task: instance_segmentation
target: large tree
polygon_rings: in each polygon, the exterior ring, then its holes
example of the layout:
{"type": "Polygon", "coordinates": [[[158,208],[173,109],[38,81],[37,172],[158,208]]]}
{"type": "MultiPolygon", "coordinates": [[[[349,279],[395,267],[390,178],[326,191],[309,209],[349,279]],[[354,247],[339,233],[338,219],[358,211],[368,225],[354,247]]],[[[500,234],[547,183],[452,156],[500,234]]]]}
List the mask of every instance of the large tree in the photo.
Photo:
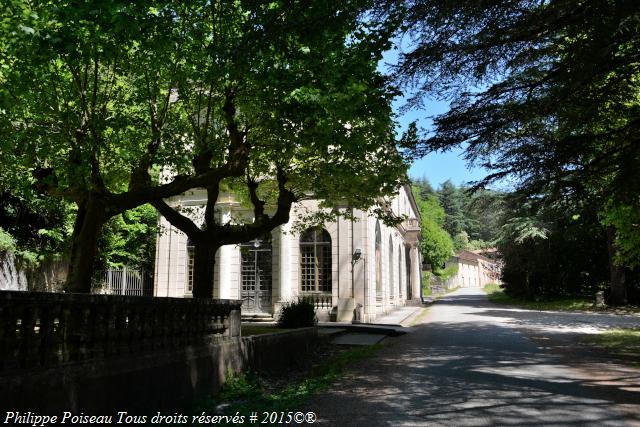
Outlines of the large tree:
{"type": "Polygon", "coordinates": [[[385,25],[373,24],[362,19],[368,2],[342,2],[303,4],[219,3],[216,15],[194,10],[187,11],[204,39],[191,44],[202,59],[197,70],[189,77],[204,90],[180,95],[204,107],[196,125],[195,149],[203,153],[203,161],[194,162],[195,173],[203,173],[227,161],[224,151],[199,148],[203,137],[218,141],[234,136],[248,148],[242,176],[235,179],[222,176],[206,185],[207,203],[202,212],[187,212],[162,200],[155,201],[154,206],[175,226],[185,233],[194,244],[194,297],[210,298],[213,294],[214,254],[223,245],[245,242],[264,235],[276,227],[289,221],[289,213],[294,202],[310,198],[321,199],[325,220],[340,211],[330,209],[339,205],[365,209],[377,206],[379,212],[385,211],[379,200],[396,192],[406,166],[395,147],[390,103],[395,92],[376,71],[376,65],[388,43],[390,31],[385,25]],[[243,195],[252,214],[249,218],[222,219],[215,213],[222,186],[239,197],[243,195]],[[212,33],[224,41],[224,49],[209,47],[206,41],[212,33]]]}
{"type": "Polygon", "coordinates": [[[447,180],[440,185],[437,193],[440,204],[444,210],[445,216],[443,226],[446,231],[452,236],[455,236],[465,230],[467,226],[467,219],[465,214],[464,199],[464,195],[461,189],[455,186],[450,180],[447,180]]]}
{"type": "MultiPolygon", "coordinates": [[[[640,168],[640,104],[639,100],[640,4],[634,0],[551,0],[492,0],[483,2],[417,0],[408,2],[385,2],[387,10],[405,12],[405,28],[414,42],[402,58],[396,74],[403,82],[413,84],[418,93],[412,101],[418,106],[425,95],[446,97],[451,101],[451,110],[435,119],[435,135],[426,136],[419,152],[425,153],[465,144],[467,159],[493,171],[480,185],[509,177],[521,191],[541,199],[582,200],[585,193],[596,192],[609,200],[603,210],[613,227],[608,235],[611,254],[616,252],[617,241],[630,242],[624,247],[633,251],[639,230],[625,227],[620,215],[627,210],[637,208],[640,180],[636,171],[640,168]]],[[[611,262],[612,300],[618,304],[625,301],[624,282],[620,267],[611,262]]],[[[628,252],[610,257],[629,266],[628,252]]]]}
{"type": "Polygon", "coordinates": [[[242,175],[246,149],[241,141],[231,138],[223,146],[231,161],[202,174],[192,173],[186,165],[198,154],[189,149],[190,138],[187,134],[193,117],[201,110],[202,106],[190,104],[176,95],[176,89],[196,91],[202,89],[194,82],[189,86],[188,74],[198,63],[188,48],[194,34],[192,23],[178,19],[176,9],[168,2],[143,1],[134,3],[122,1],[88,2],[29,2],[16,0],[6,5],[5,12],[9,18],[2,23],[2,109],[0,117],[0,139],[3,165],[13,165],[16,174],[23,172],[21,179],[52,195],[66,198],[77,205],[67,290],[89,292],[99,230],[109,218],[149,201],[179,193],[221,175],[242,175]],[[168,182],[157,183],[157,169],[170,166],[178,173],[168,182]]]}
{"type": "Polygon", "coordinates": [[[204,216],[206,234],[198,234],[196,241],[208,248],[260,234],[286,220],[297,188],[314,188],[318,197],[335,196],[357,205],[391,192],[403,163],[392,148],[389,102],[393,93],[371,66],[388,43],[385,29],[358,19],[367,2],[347,1],[332,5],[282,5],[255,1],[221,2],[204,0],[184,3],[164,1],[40,1],[12,0],[4,6],[6,19],[1,20],[0,71],[0,137],[2,164],[15,167],[12,179],[77,204],[67,288],[72,291],[89,291],[98,234],[108,219],[149,201],[181,224],[185,221],[167,212],[162,199],[196,187],[206,188],[211,203],[204,216]],[[255,208],[255,222],[237,229],[213,227],[214,203],[222,182],[243,179],[255,208]],[[270,177],[277,212],[269,217],[256,187],[270,177]]]}
{"type": "Polygon", "coordinates": [[[445,263],[453,254],[454,249],[452,239],[448,232],[443,227],[445,223],[446,213],[440,204],[438,198],[435,194],[424,191],[430,188],[428,181],[422,180],[415,184],[412,188],[420,213],[421,223],[421,237],[420,245],[422,254],[425,260],[430,264],[433,271],[441,270],[445,263]]]}

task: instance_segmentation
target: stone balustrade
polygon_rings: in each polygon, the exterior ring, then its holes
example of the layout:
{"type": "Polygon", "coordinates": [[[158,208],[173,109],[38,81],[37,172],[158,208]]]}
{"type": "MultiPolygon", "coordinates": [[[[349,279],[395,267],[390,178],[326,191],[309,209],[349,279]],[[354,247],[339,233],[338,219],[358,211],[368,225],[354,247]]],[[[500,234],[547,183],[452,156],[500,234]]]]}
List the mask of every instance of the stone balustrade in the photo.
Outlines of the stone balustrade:
{"type": "Polygon", "coordinates": [[[404,224],[405,229],[410,230],[420,230],[420,225],[418,219],[414,218],[409,218],[405,220],[403,226],[404,224]]]}
{"type": "Polygon", "coordinates": [[[333,306],[332,299],[332,295],[329,293],[304,293],[298,297],[298,300],[304,300],[308,301],[313,304],[316,309],[331,309],[333,306]]]}
{"type": "Polygon", "coordinates": [[[0,295],[0,373],[42,367],[53,367],[70,363],[168,350],[207,343],[219,338],[240,336],[240,300],[211,300],[80,294],[69,294],[2,291],[0,295]]]}

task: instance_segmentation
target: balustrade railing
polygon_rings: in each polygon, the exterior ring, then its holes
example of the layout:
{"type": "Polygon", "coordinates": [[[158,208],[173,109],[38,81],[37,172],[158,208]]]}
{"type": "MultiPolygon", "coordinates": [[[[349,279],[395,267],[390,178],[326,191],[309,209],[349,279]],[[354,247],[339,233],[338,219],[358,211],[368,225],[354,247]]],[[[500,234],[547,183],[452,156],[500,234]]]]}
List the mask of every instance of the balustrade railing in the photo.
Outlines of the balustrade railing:
{"type": "Polygon", "coordinates": [[[44,293],[3,291],[0,295],[0,372],[11,370],[55,366],[73,362],[177,348],[205,343],[216,337],[239,336],[241,301],[140,297],[105,295],[44,293]]]}
{"type": "Polygon", "coordinates": [[[410,230],[420,230],[420,225],[418,219],[413,218],[409,218],[405,220],[403,226],[404,224],[405,229],[410,230]]]}
{"type": "Polygon", "coordinates": [[[299,296],[299,300],[304,300],[309,301],[313,304],[316,309],[330,309],[333,307],[332,300],[332,294],[317,294],[307,293],[299,296]]]}

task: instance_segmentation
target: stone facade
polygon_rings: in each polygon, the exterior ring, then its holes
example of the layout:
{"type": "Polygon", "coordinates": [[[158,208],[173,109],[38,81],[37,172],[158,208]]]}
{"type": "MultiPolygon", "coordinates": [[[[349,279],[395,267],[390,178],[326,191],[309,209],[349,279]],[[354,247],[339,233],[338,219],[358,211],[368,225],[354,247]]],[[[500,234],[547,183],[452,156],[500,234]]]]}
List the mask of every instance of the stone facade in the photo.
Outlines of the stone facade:
{"type": "MultiPolygon", "coordinates": [[[[217,252],[215,263],[214,298],[244,300],[243,313],[276,315],[283,303],[306,297],[316,301],[320,320],[335,319],[339,321],[373,321],[377,316],[420,296],[419,214],[409,186],[403,186],[388,206],[395,216],[405,219],[397,226],[387,226],[369,212],[353,209],[354,221],[341,218],[315,231],[307,229],[300,233],[295,225],[306,214],[318,209],[318,200],[307,200],[294,205],[289,223],[275,229],[264,239],[241,245],[226,245],[217,252]]],[[[190,255],[188,237],[161,218],[157,248],[154,296],[189,297],[190,255]]],[[[219,220],[224,223],[239,217],[250,220],[250,211],[242,207],[230,194],[222,194],[218,200],[219,220]]],[[[188,207],[196,217],[206,201],[204,192],[196,190],[168,200],[169,205],[188,207]]]]}
{"type": "Polygon", "coordinates": [[[448,285],[450,287],[483,287],[490,283],[500,283],[501,268],[500,263],[481,254],[470,251],[464,250],[458,253],[447,261],[446,266],[457,266],[458,270],[457,274],[451,279],[448,285]]]}

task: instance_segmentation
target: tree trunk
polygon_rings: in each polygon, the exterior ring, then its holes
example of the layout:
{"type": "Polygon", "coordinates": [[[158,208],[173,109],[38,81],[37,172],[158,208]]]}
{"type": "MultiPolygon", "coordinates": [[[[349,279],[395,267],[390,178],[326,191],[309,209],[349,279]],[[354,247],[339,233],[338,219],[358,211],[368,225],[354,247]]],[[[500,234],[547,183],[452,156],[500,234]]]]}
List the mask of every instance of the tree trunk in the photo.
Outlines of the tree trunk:
{"type": "Polygon", "coordinates": [[[97,247],[96,243],[102,226],[108,217],[102,205],[91,199],[80,204],[78,210],[73,232],[70,262],[65,289],[69,292],[90,293],[91,289],[91,283],[97,247]]]}
{"type": "Polygon", "coordinates": [[[610,289],[611,293],[610,298],[611,305],[623,305],[627,304],[627,296],[625,278],[625,271],[623,266],[620,266],[615,263],[615,257],[617,250],[615,243],[616,236],[615,235],[615,229],[612,225],[607,228],[607,238],[608,254],[610,273],[610,289]]]}
{"type": "Polygon", "coordinates": [[[212,245],[206,242],[195,242],[194,250],[193,293],[193,298],[203,298],[212,299],[213,297],[215,262],[215,256],[218,246],[212,245]]]}

